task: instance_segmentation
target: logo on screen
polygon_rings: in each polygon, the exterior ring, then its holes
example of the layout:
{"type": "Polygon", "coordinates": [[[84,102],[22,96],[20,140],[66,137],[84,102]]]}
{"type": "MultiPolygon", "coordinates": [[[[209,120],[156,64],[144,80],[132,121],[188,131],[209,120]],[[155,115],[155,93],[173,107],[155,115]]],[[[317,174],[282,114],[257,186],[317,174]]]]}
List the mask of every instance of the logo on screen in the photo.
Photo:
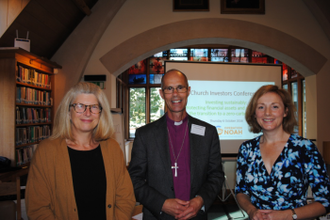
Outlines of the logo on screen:
{"type": "Polygon", "coordinates": [[[229,136],[237,135],[241,135],[243,134],[243,130],[242,127],[225,127],[224,130],[224,135],[231,135],[229,136]]]}
{"type": "Polygon", "coordinates": [[[229,136],[234,136],[239,135],[240,137],[243,133],[243,128],[241,127],[226,127],[222,128],[221,126],[216,126],[219,137],[220,135],[229,136]]]}

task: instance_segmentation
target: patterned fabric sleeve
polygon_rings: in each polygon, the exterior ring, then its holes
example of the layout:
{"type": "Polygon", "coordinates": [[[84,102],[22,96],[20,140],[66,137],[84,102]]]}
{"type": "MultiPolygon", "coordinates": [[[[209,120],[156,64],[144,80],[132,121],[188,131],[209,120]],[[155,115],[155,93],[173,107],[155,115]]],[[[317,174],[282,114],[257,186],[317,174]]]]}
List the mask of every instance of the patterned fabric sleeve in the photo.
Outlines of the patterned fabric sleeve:
{"type": "Polygon", "coordinates": [[[248,151],[248,143],[245,142],[240,146],[237,159],[236,179],[235,193],[236,195],[239,193],[243,193],[249,196],[251,195],[247,189],[247,186],[244,180],[244,175],[245,177],[248,168],[247,163],[248,151]]]}
{"type": "Polygon", "coordinates": [[[329,189],[330,191],[330,186],[329,177],[326,170],[326,166],[321,155],[318,150],[315,144],[309,140],[303,139],[297,139],[295,145],[305,146],[305,159],[304,168],[307,175],[308,181],[310,186],[312,190],[315,201],[319,202],[326,208],[327,212],[330,212],[330,194],[329,189]]]}

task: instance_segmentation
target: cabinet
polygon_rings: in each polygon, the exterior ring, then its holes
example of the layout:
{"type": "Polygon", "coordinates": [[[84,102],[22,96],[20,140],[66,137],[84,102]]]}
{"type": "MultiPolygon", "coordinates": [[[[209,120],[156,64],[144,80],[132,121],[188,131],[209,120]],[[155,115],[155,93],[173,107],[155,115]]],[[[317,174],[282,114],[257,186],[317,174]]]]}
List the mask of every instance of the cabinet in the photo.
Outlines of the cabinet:
{"type": "Polygon", "coordinates": [[[0,48],[0,155],[9,158],[12,162],[11,166],[23,166],[28,164],[38,143],[43,139],[48,137],[51,132],[54,115],[53,103],[54,99],[54,91],[55,87],[54,76],[55,69],[60,69],[61,66],[44,58],[38,56],[19,48],[0,48]]]}

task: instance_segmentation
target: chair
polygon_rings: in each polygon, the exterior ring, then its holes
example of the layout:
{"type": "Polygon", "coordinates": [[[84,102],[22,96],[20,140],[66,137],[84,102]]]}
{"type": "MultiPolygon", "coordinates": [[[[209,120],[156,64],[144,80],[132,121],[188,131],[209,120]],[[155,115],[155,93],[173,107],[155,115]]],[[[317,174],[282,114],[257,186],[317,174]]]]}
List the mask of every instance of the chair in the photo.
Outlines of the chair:
{"type": "Polygon", "coordinates": [[[15,195],[17,196],[17,200],[16,204],[12,201],[1,201],[0,204],[0,219],[4,219],[9,220],[13,219],[22,220],[21,205],[21,197],[20,178],[22,175],[26,175],[28,173],[28,169],[23,169],[11,172],[10,172],[0,175],[0,196],[8,196],[15,195]]]}

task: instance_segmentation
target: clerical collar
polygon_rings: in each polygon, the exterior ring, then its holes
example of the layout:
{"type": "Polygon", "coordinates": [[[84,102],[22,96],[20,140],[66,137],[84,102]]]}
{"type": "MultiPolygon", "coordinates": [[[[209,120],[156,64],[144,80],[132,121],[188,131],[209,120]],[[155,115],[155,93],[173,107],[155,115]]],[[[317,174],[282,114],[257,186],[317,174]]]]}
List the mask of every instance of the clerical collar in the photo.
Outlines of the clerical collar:
{"type": "Polygon", "coordinates": [[[182,124],[184,122],[182,120],[178,122],[175,121],[174,124],[175,125],[177,126],[182,124]]]}
{"type": "Polygon", "coordinates": [[[168,115],[166,112],[166,117],[168,122],[172,125],[178,126],[183,124],[188,118],[186,114],[186,116],[183,120],[176,122],[178,121],[174,121],[168,117],[168,115]]]}

